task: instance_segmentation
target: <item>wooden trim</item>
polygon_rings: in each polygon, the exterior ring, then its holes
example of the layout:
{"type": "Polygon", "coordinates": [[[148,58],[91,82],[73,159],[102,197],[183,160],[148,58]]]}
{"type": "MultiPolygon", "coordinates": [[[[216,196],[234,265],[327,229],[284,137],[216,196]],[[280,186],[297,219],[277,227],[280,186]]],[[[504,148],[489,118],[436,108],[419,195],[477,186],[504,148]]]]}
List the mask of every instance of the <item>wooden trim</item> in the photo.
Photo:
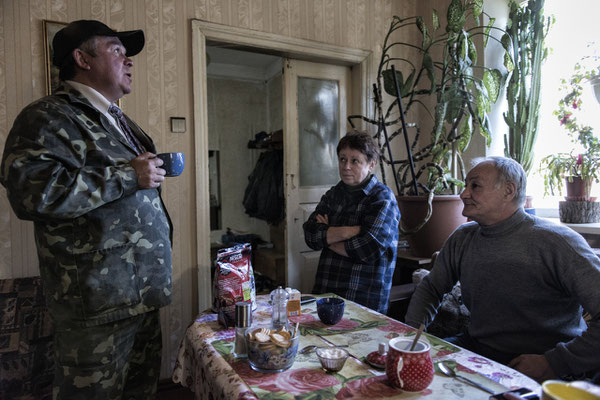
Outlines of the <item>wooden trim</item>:
{"type": "Polygon", "coordinates": [[[54,66],[52,62],[53,49],[52,45],[52,41],[57,31],[67,26],[68,23],[48,20],[43,20],[42,23],[44,50],[45,68],[46,90],[46,95],[49,95],[53,93],[54,86],[58,86],[59,80],[58,76],[59,72],[58,67],[54,66]]]}
{"type": "MultiPolygon", "coordinates": [[[[196,151],[196,207],[197,211],[196,230],[197,234],[198,292],[198,302],[199,310],[207,309],[211,304],[210,222],[208,194],[208,150],[206,45],[206,41],[234,44],[243,47],[257,49],[267,53],[295,59],[350,66],[357,71],[352,74],[354,88],[359,90],[355,93],[361,99],[352,103],[352,113],[360,113],[364,115],[369,112],[370,96],[370,68],[372,61],[372,52],[368,50],[349,48],[253,30],[214,23],[196,19],[192,19],[193,98],[195,147],[196,151]]],[[[285,241],[287,244],[287,231],[285,231],[285,241]]],[[[287,270],[287,253],[286,255],[286,272],[287,270]]]]}
{"type": "Polygon", "coordinates": [[[230,26],[199,20],[192,20],[192,24],[203,33],[207,40],[218,42],[234,43],[239,45],[262,49],[276,53],[283,57],[344,65],[354,65],[362,63],[370,55],[372,51],[344,47],[302,39],[242,28],[230,26]]]}
{"type": "Polygon", "coordinates": [[[197,247],[196,257],[198,268],[198,294],[197,298],[199,310],[204,310],[210,307],[212,302],[211,294],[210,225],[210,214],[208,196],[209,181],[208,164],[208,128],[206,52],[206,38],[199,26],[192,20],[193,102],[194,114],[193,118],[195,151],[196,157],[195,163],[196,181],[196,213],[197,247]]]}

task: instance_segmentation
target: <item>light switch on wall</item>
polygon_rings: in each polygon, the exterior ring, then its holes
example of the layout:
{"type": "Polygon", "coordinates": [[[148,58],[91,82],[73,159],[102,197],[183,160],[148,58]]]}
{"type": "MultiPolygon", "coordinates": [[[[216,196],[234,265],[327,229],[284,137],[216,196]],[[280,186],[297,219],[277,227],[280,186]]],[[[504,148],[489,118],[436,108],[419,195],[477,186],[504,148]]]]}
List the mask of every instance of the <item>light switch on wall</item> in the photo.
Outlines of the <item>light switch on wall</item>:
{"type": "Polygon", "coordinates": [[[184,133],[186,130],[186,125],[185,118],[183,117],[172,117],[170,118],[171,126],[171,132],[176,133],[184,133]]]}

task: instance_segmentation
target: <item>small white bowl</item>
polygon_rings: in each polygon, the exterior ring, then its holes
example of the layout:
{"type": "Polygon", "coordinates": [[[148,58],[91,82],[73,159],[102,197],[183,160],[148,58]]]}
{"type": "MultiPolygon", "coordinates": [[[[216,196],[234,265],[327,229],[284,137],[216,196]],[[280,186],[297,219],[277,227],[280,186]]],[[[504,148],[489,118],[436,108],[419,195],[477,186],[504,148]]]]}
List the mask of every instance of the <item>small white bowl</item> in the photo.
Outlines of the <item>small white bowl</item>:
{"type": "Polygon", "coordinates": [[[349,355],[348,350],[336,347],[326,347],[324,348],[318,348],[316,352],[319,359],[324,370],[328,372],[337,372],[341,370],[344,366],[345,362],[349,355]]]}

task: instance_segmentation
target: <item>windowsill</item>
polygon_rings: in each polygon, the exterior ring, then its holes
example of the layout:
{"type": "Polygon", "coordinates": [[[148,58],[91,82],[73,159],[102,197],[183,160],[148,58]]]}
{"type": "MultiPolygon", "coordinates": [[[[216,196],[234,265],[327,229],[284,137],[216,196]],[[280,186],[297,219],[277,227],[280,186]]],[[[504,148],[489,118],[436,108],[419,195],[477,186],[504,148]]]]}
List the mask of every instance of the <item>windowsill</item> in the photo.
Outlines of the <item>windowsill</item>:
{"type": "Polygon", "coordinates": [[[600,235],[600,223],[588,223],[582,224],[564,223],[559,221],[561,220],[557,217],[555,218],[541,217],[558,224],[566,226],[581,234],[587,234],[600,235]]]}
{"type": "Polygon", "coordinates": [[[537,208],[536,206],[535,211],[535,215],[539,217],[546,218],[550,218],[550,219],[554,218],[558,219],[559,215],[558,208],[537,208]]]}

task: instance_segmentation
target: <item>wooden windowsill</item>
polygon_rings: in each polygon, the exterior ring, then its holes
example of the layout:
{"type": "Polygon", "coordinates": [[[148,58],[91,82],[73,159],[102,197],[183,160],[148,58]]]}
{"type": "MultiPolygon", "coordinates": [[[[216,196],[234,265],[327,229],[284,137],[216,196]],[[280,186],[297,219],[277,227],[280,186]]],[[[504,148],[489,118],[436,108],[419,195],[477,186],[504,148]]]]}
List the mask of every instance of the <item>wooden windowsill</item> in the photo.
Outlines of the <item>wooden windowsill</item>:
{"type": "Polygon", "coordinates": [[[589,223],[581,224],[565,223],[561,222],[559,218],[543,218],[558,224],[563,225],[568,227],[579,233],[586,234],[600,235],[600,223],[589,223]]]}

